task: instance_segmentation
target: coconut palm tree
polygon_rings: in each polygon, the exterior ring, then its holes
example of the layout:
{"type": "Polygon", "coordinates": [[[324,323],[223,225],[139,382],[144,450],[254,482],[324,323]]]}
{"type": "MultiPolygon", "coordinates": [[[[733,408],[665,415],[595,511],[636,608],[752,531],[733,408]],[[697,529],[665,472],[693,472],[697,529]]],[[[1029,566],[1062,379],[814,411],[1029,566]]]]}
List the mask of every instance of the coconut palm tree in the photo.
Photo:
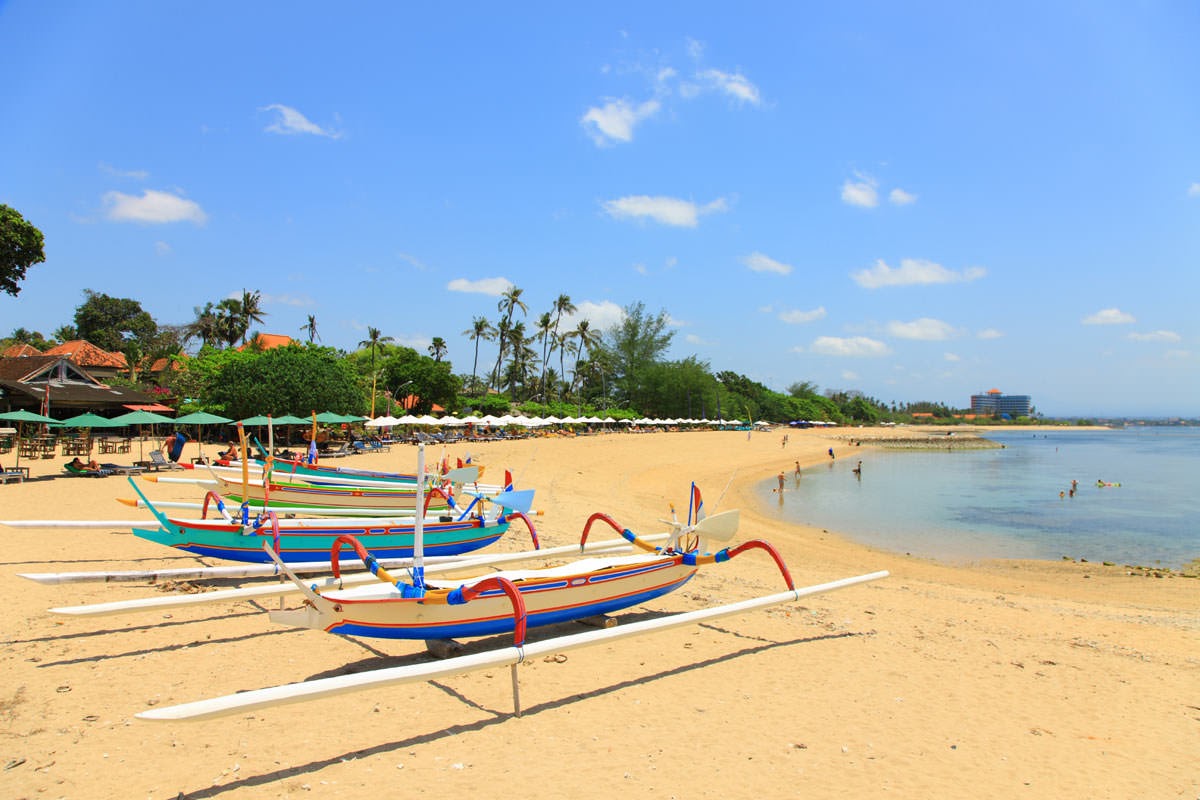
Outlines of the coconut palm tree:
{"type": "Polygon", "coordinates": [[[552,336],[551,335],[553,326],[551,313],[547,312],[540,315],[536,324],[536,331],[535,338],[541,341],[542,349],[542,370],[540,380],[541,388],[544,394],[546,391],[546,369],[548,353],[548,346],[552,354],[553,346],[551,343],[552,336]]]}
{"type": "Polygon", "coordinates": [[[307,333],[308,341],[311,345],[315,340],[319,340],[320,338],[317,332],[317,326],[315,320],[315,316],[311,314],[307,316],[307,322],[300,330],[307,333]]]}
{"type": "Polygon", "coordinates": [[[434,357],[435,362],[440,362],[442,358],[448,353],[448,347],[445,341],[440,337],[433,337],[432,341],[428,348],[429,353],[434,357]]]}
{"type": "Polygon", "coordinates": [[[368,326],[368,338],[358,343],[359,348],[369,347],[371,354],[371,368],[372,380],[371,403],[371,416],[374,417],[375,401],[377,374],[375,368],[375,360],[376,350],[388,343],[394,342],[394,337],[381,335],[381,331],[377,328],[368,326]]]}
{"type": "Polygon", "coordinates": [[[185,326],[185,339],[199,338],[202,344],[212,344],[223,341],[219,317],[217,310],[212,302],[208,302],[203,308],[194,306],[195,320],[185,326]]]}
{"type": "Polygon", "coordinates": [[[499,331],[484,317],[478,316],[473,319],[472,327],[462,333],[475,342],[475,350],[471,386],[475,385],[476,379],[480,340],[493,341],[499,331]]]}
{"type": "Polygon", "coordinates": [[[265,313],[262,307],[261,293],[256,290],[251,292],[244,289],[240,303],[243,328],[241,336],[244,345],[248,331],[253,323],[262,323],[265,313]]]}
{"type": "MultiPolygon", "coordinates": [[[[577,307],[573,303],[568,295],[564,294],[560,294],[555,300],[553,305],[554,321],[553,331],[554,335],[554,343],[559,344],[563,341],[559,336],[559,328],[563,317],[573,314],[577,311],[577,307]]],[[[563,366],[564,354],[560,348],[560,364],[559,375],[564,374],[564,364],[563,366]]]]}
{"type": "Polygon", "coordinates": [[[502,362],[507,343],[507,334],[510,329],[514,312],[518,309],[525,315],[528,310],[527,304],[521,299],[523,290],[511,284],[508,289],[503,293],[497,307],[499,312],[504,315],[498,325],[500,350],[493,373],[494,381],[498,381],[502,362]]]}

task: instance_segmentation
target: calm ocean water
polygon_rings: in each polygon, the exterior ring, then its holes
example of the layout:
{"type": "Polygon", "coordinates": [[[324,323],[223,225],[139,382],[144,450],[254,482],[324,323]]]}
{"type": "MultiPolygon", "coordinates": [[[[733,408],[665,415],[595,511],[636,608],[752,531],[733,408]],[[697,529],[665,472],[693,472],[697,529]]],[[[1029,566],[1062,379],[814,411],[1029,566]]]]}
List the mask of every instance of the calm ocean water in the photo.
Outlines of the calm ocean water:
{"type": "Polygon", "coordinates": [[[992,558],[1078,559],[1176,568],[1200,556],[1200,494],[1194,487],[1200,476],[1200,429],[1150,427],[1108,431],[1058,430],[988,434],[1005,448],[977,451],[864,451],[845,446],[835,449],[837,460],[806,469],[798,482],[788,469],[782,505],[778,502],[777,479],[764,483],[760,491],[781,519],[828,529],[868,544],[895,551],[953,561],[992,558]],[[1072,479],[1079,481],[1075,497],[1059,498],[1059,491],[1069,492],[1072,479]],[[1119,487],[1097,488],[1097,480],[1120,483],[1119,487]],[[859,458],[863,463],[861,478],[851,472],[859,458]]]}

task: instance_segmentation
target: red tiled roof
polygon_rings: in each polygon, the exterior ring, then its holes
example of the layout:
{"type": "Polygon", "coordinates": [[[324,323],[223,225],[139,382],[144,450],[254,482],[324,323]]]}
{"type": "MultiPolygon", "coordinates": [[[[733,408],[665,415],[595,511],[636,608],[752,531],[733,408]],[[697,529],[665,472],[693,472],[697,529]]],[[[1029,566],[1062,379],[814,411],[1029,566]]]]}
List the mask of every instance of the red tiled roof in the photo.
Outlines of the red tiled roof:
{"type": "Polygon", "coordinates": [[[7,358],[26,357],[42,355],[42,352],[27,343],[19,343],[9,346],[1,355],[7,358]]]}
{"type": "Polygon", "coordinates": [[[256,342],[258,347],[263,350],[267,350],[290,345],[296,342],[292,338],[286,335],[262,333],[258,333],[246,344],[238,347],[237,350],[242,351],[256,342]]]}
{"type": "Polygon", "coordinates": [[[85,340],[73,340],[59,345],[46,351],[45,355],[65,355],[74,363],[84,367],[100,367],[116,369],[127,369],[127,363],[124,354],[108,352],[85,340]]]}

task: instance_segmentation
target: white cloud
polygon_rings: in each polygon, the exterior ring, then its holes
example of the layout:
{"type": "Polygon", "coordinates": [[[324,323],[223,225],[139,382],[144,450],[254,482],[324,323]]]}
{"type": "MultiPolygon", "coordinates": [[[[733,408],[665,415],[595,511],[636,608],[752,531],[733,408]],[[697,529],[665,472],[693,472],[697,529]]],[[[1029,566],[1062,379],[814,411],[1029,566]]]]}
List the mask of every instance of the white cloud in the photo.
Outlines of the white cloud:
{"type": "Polygon", "coordinates": [[[961,361],[961,357],[955,353],[945,352],[943,357],[945,361],[950,362],[957,362],[961,361]]]}
{"type": "Polygon", "coordinates": [[[451,280],[446,287],[449,291],[468,293],[478,293],[496,297],[500,296],[514,284],[506,278],[500,277],[493,277],[473,281],[461,278],[451,280]]]}
{"type": "Polygon", "coordinates": [[[977,338],[988,340],[1002,338],[1004,335],[1002,331],[993,328],[981,329],[977,334],[977,338]]]}
{"type": "Polygon", "coordinates": [[[1089,325],[1103,325],[1130,324],[1136,321],[1132,314],[1123,312],[1116,308],[1103,309],[1082,319],[1082,324],[1089,325]]]}
{"type": "Polygon", "coordinates": [[[940,341],[952,338],[955,334],[954,328],[945,322],[930,318],[922,318],[909,322],[891,321],[887,327],[888,333],[897,338],[926,341],[940,341]]]}
{"type": "Polygon", "coordinates": [[[810,351],[824,355],[854,357],[877,357],[886,355],[892,352],[885,343],[862,336],[847,338],[823,336],[817,338],[810,347],[810,351]]]}
{"type": "Polygon", "coordinates": [[[697,227],[699,216],[727,210],[727,202],[721,197],[704,206],[699,206],[693,202],[671,197],[635,195],[604,202],[603,207],[606,213],[615,219],[651,219],[661,224],[679,227],[697,227]]]}
{"type": "Polygon", "coordinates": [[[1188,197],[1200,197],[1200,182],[1193,182],[1188,189],[1188,197]]]}
{"type": "Polygon", "coordinates": [[[603,106],[589,108],[580,121],[598,146],[603,146],[618,142],[632,142],[634,128],[637,124],[654,115],[662,108],[658,100],[649,100],[635,106],[627,99],[609,99],[603,106]]]}
{"type": "Polygon", "coordinates": [[[284,135],[307,134],[327,137],[337,139],[343,134],[322,127],[312,122],[296,109],[280,104],[272,104],[261,108],[260,111],[272,111],[277,112],[276,120],[266,127],[265,131],[284,135]]]}
{"type": "Polygon", "coordinates": [[[746,103],[757,106],[761,104],[761,97],[758,88],[741,73],[728,73],[715,69],[708,69],[697,73],[697,77],[706,84],[731,97],[742,103],[746,103]]]}
{"type": "Polygon", "coordinates": [[[841,192],[841,198],[846,204],[868,208],[875,208],[878,204],[877,180],[869,176],[855,173],[855,179],[847,179],[843,184],[841,192]]]}
{"type": "Polygon", "coordinates": [[[848,370],[844,370],[841,374],[841,378],[846,381],[855,381],[859,380],[859,374],[853,371],[848,370]]]}
{"type": "Polygon", "coordinates": [[[1142,333],[1133,332],[1129,334],[1128,338],[1135,341],[1148,342],[1165,342],[1174,343],[1179,342],[1183,339],[1180,335],[1172,331],[1162,330],[1142,333]]]}
{"type": "Polygon", "coordinates": [[[282,305],[296,307],[306,307],[315,305],[313,299],[306,295],[301,295],[281,294],[277,295],[271,294],[266,294],[262,295],[263,304],[282,305]]]}
{"type": "Polygon", "coordinates": [[[741,259],[743,264],[753,271],[760,272],[772,272],[782,275],[786,275],[791,273],[793,269],[791,265],[782,263],[775,260],[760,252],[756,251],[741,259]]]}
{"type": "Polygon", "coordinates": [[[889,201],[894,205],[902,206],[911,204],[916,202],[917,196],[899,188],[894,188],[889,193],[889,201]]]}
{"type": "Polygon", "coordinates": [[[172,253],[172,249],[169,243],[162,241],[155,241],[154,246],[155,254],[161,257],[164,257],[172,253]]]}
{"type": "Polygon", "coordinates": [[[778,318],[782,321],[789,324],[803,324],[819,320],[825,318],[827,314],[826,310],[823,306],[812,310],[806,311],[797,310],[783,311],[779,313],[778,318]]]}
{"type": "Polygon", "coordinates": [[[700,345],[707,344],[701,337],[695,334],[690,333],[685,335],[685,341],[690,344],[700,345]]]}
{"type": "Polygon", "coordinates": [[[598,303],[591,301],[583,301],[576,304],[576,311],[572,314],[563,317],[562,327],[567,328],[577,327],[579,321],[585,319],[589,321],[589,327],[593,330],[602,332],[622,322],[625,316],[624,309],[612,301],[602,301],[598,303]]]}
{"type": "Polygon", "coordinates": [[[429,268],[423,262],[416,257],[410,254],[399,252],[395,254],[398,259],[407,263],[421,271],[425,271],[429,268]]]}
{"type": "Polygon", "coordinates": [[[115,191],[104,194],[103,201],[107,208],[107,218],[113,221],[158,224],[186,221],[202,226],[206,221],[208,216],[196,202],[169,193],[152,190],[145,190],[140,198],[115,191]]]}
{"type": "Polygon", "coordinates": [[[981,267],[971,267],[956,272],[933,262],[921,259],[902,259],[899,268],[892,269],[880,258],[873,267],[852,274],[852,278],[862,287],[871,289],[890,286],[942,284],[974,281],[986,275],[986,270],[981,267]]]}
{"type": "Polygon", "coordinates": [[[149,173],[144,170],[121,170],[102,162],[98,165],[100,170],[112,176],[122,178],[127,178],[137,180],[145,180],[149,177],[149,173]]]}
{"type": "Polygon", "coordinates": [[[687,327],[690,323],[674,317],[667,312],[665,319],[667,325],[678,328],[687,327]]]}

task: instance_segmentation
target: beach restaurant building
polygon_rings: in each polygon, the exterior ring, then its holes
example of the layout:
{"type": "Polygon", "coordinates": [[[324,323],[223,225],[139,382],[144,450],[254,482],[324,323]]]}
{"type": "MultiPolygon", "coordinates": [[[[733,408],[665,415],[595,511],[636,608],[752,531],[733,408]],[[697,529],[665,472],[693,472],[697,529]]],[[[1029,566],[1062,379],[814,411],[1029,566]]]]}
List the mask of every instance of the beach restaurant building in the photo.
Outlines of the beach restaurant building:
{"type": "Polygon", "coordinates": [[[973,414],[986,416],[1005,415],[1012,417],[1029,416],[1032,406],[1031,397],[1027,395],[1005,395],[998,389],[994,388],[986,392],[971,396],[971,410],[973,414]]]}

